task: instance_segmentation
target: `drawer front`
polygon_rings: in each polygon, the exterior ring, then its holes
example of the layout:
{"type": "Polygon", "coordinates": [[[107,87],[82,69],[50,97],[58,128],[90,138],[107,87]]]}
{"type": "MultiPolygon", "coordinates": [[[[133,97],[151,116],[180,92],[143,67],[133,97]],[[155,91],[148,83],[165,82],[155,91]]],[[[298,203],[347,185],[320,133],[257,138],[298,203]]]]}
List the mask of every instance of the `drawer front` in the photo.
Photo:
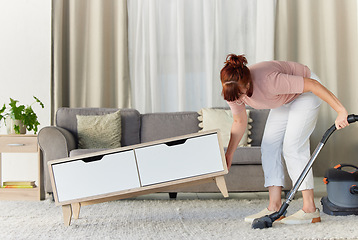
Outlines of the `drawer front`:
{"type": "Polygon", "coordinates": [[[52,165],[53,174],[55,182],[58,201],[59,203],[76,199],[84,198],[111,193],[140,187],[137,168],[133,151],[126,151],[124,152],[109,154],[102,156],[96,156],[92,158],[86,158],[68,162],[56,163],[52,165]]]}
{"type": "Polygon", "coordinates": [[[224,170],[222,157],[218,140],[217,134],[204,135],[204,136],[189,138],[182,142],[178,141],[155,145],[147,147],[139,148],[135,150],[141,182],[142,185],[145,186],[170,181],[212,173],[222,171],[224,170]]]}
{"type": "Polygon", "coordinates": [[[0,137],[0,152],[12,153],[14,152],[18,153],[25,152],[37,152],[38,150],[37,138],[36,136],[30,137],[24,137],[18,136],[14,137],[8,136],[4,136],[0,137]]]}

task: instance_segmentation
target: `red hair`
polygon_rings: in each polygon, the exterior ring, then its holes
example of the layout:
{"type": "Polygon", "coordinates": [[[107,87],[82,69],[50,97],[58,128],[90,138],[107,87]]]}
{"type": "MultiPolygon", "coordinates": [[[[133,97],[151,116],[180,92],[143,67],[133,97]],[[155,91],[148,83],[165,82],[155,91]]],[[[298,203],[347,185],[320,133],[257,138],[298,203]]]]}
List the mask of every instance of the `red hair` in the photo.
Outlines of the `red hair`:
{"type": "Polygon", "coordinates": [[[238,99],[242,93],[240,92],[239,85],[244,86],[250,86],[246,93],[247,97],[251,97],[253,92],[252,81],[250,71],[247,66],[246,67],[247,62],[246,58],[242,55],[229,54],[226,59],[225,65],[220,72],[220,76],[223,87],[222,92],[223,97],[227,101],[234,101],[238,99]]]}

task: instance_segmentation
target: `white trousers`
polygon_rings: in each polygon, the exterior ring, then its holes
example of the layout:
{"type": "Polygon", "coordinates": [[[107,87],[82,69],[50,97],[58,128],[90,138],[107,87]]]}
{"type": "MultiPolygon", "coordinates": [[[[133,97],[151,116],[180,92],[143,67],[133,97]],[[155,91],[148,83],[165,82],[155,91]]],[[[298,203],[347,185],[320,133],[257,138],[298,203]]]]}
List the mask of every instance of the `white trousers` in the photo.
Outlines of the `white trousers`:
{"type": "MultiPolygon", "coordinates": [[[[284,186],[284,166],[282,162],[281,154],[283,155],[287,168],[288,173],[294,185],[310,158],[310,144],[309,139],[315,127],[317,121],[319,109],[322,100],[312,93],[308,92],[302,94],[293,101],[278,108],[272,109],[269,114],[266,124],[261,146],[262,162],[265,178],[265,187],[274,186],[284,186]]],[[[314,189],[312,170],[311,169],[298,190],[314,189]]],[[[310,77],[319,81],[318,77],[312,73],[310,77]]]]}

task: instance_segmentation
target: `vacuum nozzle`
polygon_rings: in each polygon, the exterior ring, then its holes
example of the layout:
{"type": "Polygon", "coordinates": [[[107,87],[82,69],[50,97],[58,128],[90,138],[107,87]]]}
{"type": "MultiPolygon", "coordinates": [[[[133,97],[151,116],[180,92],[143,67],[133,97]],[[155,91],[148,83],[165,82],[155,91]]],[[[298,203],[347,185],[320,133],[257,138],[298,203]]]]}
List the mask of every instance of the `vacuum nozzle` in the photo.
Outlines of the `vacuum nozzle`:
{"type": "Polygon", "coordinates": [[[254,219],[254,220],[251,227],[254,229],[262,229],[272,227],[273,222],[280,218],[280,217],[285,215],[287,211],[285,210],[288,208],[289,204],[286,202],[282,204],[281,207],[278,212],[275,212],[269,215],[264,216],[260,218],[254,219]]]}
{"type": "Polygon", "coordinates": [[[253,223],[252,224],[252,228],[255,229],[262,229],[272,227],[272,225],[274,221],[270,216],[271,215],[268,215],[264,216],[260,218],[254,219],[253,223]]]}

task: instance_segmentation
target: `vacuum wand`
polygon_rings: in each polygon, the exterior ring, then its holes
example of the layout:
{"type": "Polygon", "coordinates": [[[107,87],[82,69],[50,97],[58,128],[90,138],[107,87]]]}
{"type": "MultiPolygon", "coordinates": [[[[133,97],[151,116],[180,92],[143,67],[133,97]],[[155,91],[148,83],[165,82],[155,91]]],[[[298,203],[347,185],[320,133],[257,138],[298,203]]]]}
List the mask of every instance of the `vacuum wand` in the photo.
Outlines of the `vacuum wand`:
{"type": "MultiPolygon", "coordinates": [[[[261,229],[265,228],[272,227],[273,222],[280,218],[284,213],[288,207],[290,202],[291,202],[298,189],[307,175],[313,164],[316,158],[332,133],[336,130],[336,126],[333,124],[325,133],[322,138],[318,145],[311,156],[311,157],[292,189],[288,195],[287,199],[281,206],[278,212],[273,213],[260,218],[255,219],[252,224],[252,228],[257,229],[257,228],[261,229]]],[[[348,123],[353,123],[358,121],[358,115],[350,114],[347,119],[348,123]]]]}

